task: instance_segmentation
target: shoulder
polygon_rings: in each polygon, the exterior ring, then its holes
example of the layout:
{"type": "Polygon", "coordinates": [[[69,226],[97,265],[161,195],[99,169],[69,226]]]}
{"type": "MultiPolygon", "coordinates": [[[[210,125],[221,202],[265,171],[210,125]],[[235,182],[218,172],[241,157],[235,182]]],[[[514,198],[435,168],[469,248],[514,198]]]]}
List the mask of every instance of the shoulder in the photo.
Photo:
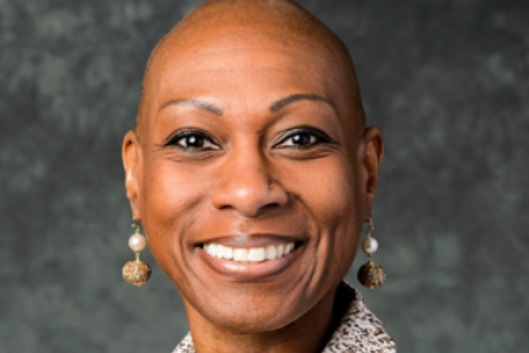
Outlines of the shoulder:
{"type": "Polygon", "coordinates": [[[174,353],[195,353],[195,349],[193,341],[190,333],[188,333],[180,342],[173,352],[174,353]]]}
{"type": "Polygon", "coordinates": [[[358,291],[343,281],[338,290],[342,292],[342,295],[349,299],[345,302],[347,306],[346,313],[342,318],[338,327],[334,332],[322,353],[354,352],[359,353],[396,353],[396,345],[394,341],[387,332],[383,324],[365,305],[361,295],[358,291]]]}

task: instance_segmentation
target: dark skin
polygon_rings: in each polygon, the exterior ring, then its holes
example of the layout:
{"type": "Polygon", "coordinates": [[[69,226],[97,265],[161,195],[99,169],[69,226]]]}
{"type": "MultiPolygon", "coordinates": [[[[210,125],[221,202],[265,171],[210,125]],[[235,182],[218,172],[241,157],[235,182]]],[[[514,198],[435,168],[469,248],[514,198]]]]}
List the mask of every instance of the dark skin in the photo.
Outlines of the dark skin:
{"type": "Polygon", "coordinates": [[[353,68],[340,42],[319,22],[295,5],[282,1],[213,1],[203,5],[171,32],[155,50],[146,74],[136,131],[127,132],[123,146],[127,193],[134,216],[142,221],[151,250],[160,266],[177,286],[182,294],[197,352],[320,352],[333,328],[333,310],[337,285],[347,272],[354,258],[363,221],[369,218],[383,149],[382,134],[376,127],[364,128],[363,113],[353,68]],[[218,243],[230,247],[247,249],[295,241],[296,249],[286,257],[258,263],[214,259],[204,249],[204,245],[218,243]]]}

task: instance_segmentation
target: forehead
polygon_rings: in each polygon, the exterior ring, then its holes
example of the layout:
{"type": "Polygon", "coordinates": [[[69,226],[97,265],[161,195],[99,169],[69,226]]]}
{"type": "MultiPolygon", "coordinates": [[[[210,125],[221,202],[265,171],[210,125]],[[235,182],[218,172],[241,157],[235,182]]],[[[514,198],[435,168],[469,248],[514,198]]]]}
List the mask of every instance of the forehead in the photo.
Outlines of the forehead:
{"type": "Polygon", "coordinates": [[[250,85],[256,84],[258,80],[268,78],[270,90],[281,82],[285,83],[294,79],[301,80],[300,84],[310,80],[313,85],[324,87],[329,84],[326,78],[332,75],[326,55],[307,44],[296,40],[295,38],[281,37],[268,33],[232,33],[194,44],[185,50],[175,47],[168,50],[164,61],[160,66],[160,82],[163,88],[175,89],[193,84],[208,86],[217,82],[224,84],[233,85],[241,84],[250,85]]]}
{"type": "Polygon", "coordinates": [[[340,66],[336,65],[337,59],[333,53],[320,43],[298,33],[282,29],[257,27],[251,29],[229,28],[219,32],[202,30],[194,34],[168,41],[159,50],[151,65],[149,76],[145,81],[150,105],[154,107],[163,105],[167,100],[192,96],[204,96],[216,98],[229,105],[234,98],[252,101],[261,100],[264,105],[284,93],[312,93],[321,95],[332,100],[341,101],[340,95],[347,87],[346,76],[340,66]],[[228,95],[234,90],[239,91],[237,97],[228,95]]]}

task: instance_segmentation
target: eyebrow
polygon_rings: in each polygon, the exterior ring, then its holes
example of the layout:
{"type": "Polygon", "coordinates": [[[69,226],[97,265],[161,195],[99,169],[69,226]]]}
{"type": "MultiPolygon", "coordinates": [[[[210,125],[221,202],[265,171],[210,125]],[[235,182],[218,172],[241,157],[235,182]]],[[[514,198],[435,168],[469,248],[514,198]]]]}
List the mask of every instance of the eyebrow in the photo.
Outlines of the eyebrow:
{"type": "Polygon", "coordinates": [[[159,109],[159,111],[170,105],[179,105],[188,106],[209,112],[219,116],[222,116],[224,112],[223,112],[222,108],[212,103],[196,99],[174,99],[162,105],[159,109]]]}
{"type": "Polygon", "coordinates": [[[293,103],[304,100],[315,101],[321,101],[331,106],[335,110],[334,104],[329,100],[323,97],[314,94],[302,93],[294,94],[284,98],[278,100],[272,103],[269,107],[269,111],[273,113],[278,111],[287,106],[293,103]]]}
{"type": "MultiPolygon", "coordinates": [[[[269,111],[273,113],[278,111],[289,105],[299,101],[307,100],[312,101],[320,101],[325,103],[335,109],[334,104],[329,100],[316,94],[302,93],[298,93],[280,99],[272,103],[269,107],[269,111]]],[[[159,111],[170,105],[179,105],[188,106],[209,112],[219,116],[224,114],[222,108],[212,103],[196,99],[183,99],[179,98],[167,102],[160,107],[159,111]]]]}

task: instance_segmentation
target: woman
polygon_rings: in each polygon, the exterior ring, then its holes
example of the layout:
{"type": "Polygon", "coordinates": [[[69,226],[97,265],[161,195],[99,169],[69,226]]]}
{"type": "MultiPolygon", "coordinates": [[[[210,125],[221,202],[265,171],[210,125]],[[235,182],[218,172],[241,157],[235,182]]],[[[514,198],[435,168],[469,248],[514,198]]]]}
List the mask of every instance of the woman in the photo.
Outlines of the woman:
{"type": "MultiPolygon", "coordinates": [[[[358,292],[341,282],[353,261],[364,221],[369,220],[383,147],[381,132],[375,127],[364,129],[364,116],[352,63],[345,47],[333,33],[303,9],[288,1],[208,1],[189,15],[162,40],[153,53],[146,71],[136,130],[126,133],[123,146],[127,193],[135,220],[141,220],[152,252],[160,266],[181,291],[191,331],[174,352],[394,352],[394,344],[379,322],[364,306],[358,292]]],[[[143,248],[142,237],[131,238],[131,246],[135,252],[143,248]]],[[[376,244],[372,239],[365,249],[372,253],[376,244]]]]}

